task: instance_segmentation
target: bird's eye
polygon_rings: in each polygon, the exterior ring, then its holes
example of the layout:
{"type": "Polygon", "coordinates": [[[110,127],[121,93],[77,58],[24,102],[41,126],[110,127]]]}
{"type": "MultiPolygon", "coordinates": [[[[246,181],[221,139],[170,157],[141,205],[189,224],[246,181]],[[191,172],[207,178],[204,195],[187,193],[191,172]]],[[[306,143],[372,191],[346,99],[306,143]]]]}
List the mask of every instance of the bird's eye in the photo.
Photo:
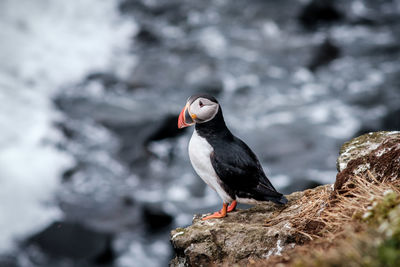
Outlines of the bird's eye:
{"type": "Polygon", "coordinates": [[[200,100],[199,103],[200,108],[202,108],[204,105],[200,100]]]}

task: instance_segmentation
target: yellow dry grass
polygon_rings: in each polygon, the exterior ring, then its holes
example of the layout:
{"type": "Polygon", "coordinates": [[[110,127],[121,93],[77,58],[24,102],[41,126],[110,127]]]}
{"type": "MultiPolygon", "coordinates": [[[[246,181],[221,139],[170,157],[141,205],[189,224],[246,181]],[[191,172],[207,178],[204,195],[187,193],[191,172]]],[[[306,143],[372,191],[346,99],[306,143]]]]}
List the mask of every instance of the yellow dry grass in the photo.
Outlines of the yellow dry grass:
{"type": "MultiPolygon", "coordinates": [[[[312,191],[299,199],[291,205],[298,205],[301,209],[297,216],[293,217],[278,216],[273,219],[268,221],[266,225],[273,225],[283,221],[288,221],[295,230],[300,235],[304,237],[304,245],[298,245],[295,249],[284,252],[282,256],[273,256],[268,259],[257,262],[254,266],[283,266],[292,265],[295,258],[310,256],[311,250],[313,255],[320,254],[324,254],[333,244],[338,245],[337,241],[341,239],[348,238],[355,233],[366,229],[366,224],[362,223],[363,216],[367,215],[374,203],[378,203],[383,200],[387,192],[394,192],[400,195],[400,181],[397,180],[389,182],[384,180],[380,182],[369,172],[363,177],[357,176],[353,177],[347,181],[339,192],[327,189],[316,191],[312,191]]],[[[340,251],[350,251],[357,256],[359,245],[356,249],[353,244],[346,244],[346,242],[341,242],[339,246],[343,246],[340,251]]],[[[363,242],[361,237],[357,242],[363,242]]]]}

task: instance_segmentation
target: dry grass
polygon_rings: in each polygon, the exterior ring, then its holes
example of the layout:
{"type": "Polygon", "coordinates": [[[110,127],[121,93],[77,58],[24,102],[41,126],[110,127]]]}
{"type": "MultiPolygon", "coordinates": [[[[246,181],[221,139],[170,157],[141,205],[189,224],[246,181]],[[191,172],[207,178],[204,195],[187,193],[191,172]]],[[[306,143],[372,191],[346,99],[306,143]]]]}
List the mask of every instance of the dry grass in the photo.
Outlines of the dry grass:
{"type": "MultiPolygon", "coordinates": [[[[394,191],[392,192],[400,193],[400,181],[391,182],[391,183],[377,181],[372,174],[368,171],[368,177],[354,177],[346,182],[343,189],[339,192],[333,191],[329,200],[328,206],[320,215],[320,220],[325,224],[324,231],[320,234],[325,235],[333,235],[341,232],[346,224],[354,223],[356,218],[360,219],[363,215],[367,213],[374,202],[379,202],[383,200],[387,192],[394,191]]],[[[316,221],[319,218],[315,218],[316,221]]]]}
{"type": "MultiPolygon", "coordinates": [[[[347,240],[358,232],[362,232],[366,230],[367,226],[364,222],[371,209],[375,204],[383,201],[387,192],[393,192],[400,195],[400,181],[397,180],[389,182],[385,181],[380,182],[369,172],[363,177],[356,176],[347,180],[339,192],[327,189],[306,194],[291,205],[298,205],[302,209],[296,217],[277,217],[267,222],[267,226],[276,224],[284,220],[289,222],[294,230],[305,239],[298,240],[296,249],[285,251],[282,256],[273,256],[266,260],[258,262],[255,266],[277,266],[293,265],[293,259],[301,257],[319,259],[316,255],[324,255],[328,249],[334,245],[338,247],[338,242],[345,239],[347,240]],[[314,242],[306,242],[312,240],[314,242]]],[[[340,242],[341,252],[346,251],[352,254],[357,258],[357,254],[363,253],[362,248],[367,246],[362,245],[371,241],[361,238],[357,238],[358,245],[350,242],[340,242]]],[[[330,253],[330,257],[336,259],[341,259],[340,255],[336,255],[338,250],[330,253]]]]}

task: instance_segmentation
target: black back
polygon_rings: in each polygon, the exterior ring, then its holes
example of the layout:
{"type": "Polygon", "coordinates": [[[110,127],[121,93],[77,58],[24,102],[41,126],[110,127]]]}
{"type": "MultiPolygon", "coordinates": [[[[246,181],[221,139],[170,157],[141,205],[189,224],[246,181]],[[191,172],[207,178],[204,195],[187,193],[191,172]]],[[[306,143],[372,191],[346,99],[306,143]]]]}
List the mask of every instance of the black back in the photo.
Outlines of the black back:
{"type": "Polygon", "coordinates": [[[277,192],[266,176],[256,156],[248,146],[241,140],[233,135],[226,126],[223,116],[221,108],[220,109],[213,119],[204,123],[197,123],[195,127],[198,134],[207,140],[214,150],[210,156],[212,164],[218,176],[222,182],[221,186],[234,200],[237,196],[241,198],[249,198],[263,201],[267,199],[276,203],[283,204],[288,201],[281,193],[277,192]]]}

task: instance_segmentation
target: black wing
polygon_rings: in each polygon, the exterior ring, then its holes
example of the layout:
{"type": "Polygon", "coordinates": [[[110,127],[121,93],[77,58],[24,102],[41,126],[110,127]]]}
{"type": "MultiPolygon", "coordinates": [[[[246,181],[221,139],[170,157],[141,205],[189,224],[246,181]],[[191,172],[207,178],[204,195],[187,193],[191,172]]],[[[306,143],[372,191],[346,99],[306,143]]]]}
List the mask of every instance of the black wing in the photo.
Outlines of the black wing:
{"type": "Polygon", "coordinates": [[[270,200],[281,204],[282,193],[277,192],[266,176],[256,156],[246,144],[235,136],[232,141],[226,143],[214,148],[214,152],[211,156],[211,162],[217,174],[222,181],[230,189],[226,191],[233,191],[238,197],[251,198],[258,200],[270,200]]]}

